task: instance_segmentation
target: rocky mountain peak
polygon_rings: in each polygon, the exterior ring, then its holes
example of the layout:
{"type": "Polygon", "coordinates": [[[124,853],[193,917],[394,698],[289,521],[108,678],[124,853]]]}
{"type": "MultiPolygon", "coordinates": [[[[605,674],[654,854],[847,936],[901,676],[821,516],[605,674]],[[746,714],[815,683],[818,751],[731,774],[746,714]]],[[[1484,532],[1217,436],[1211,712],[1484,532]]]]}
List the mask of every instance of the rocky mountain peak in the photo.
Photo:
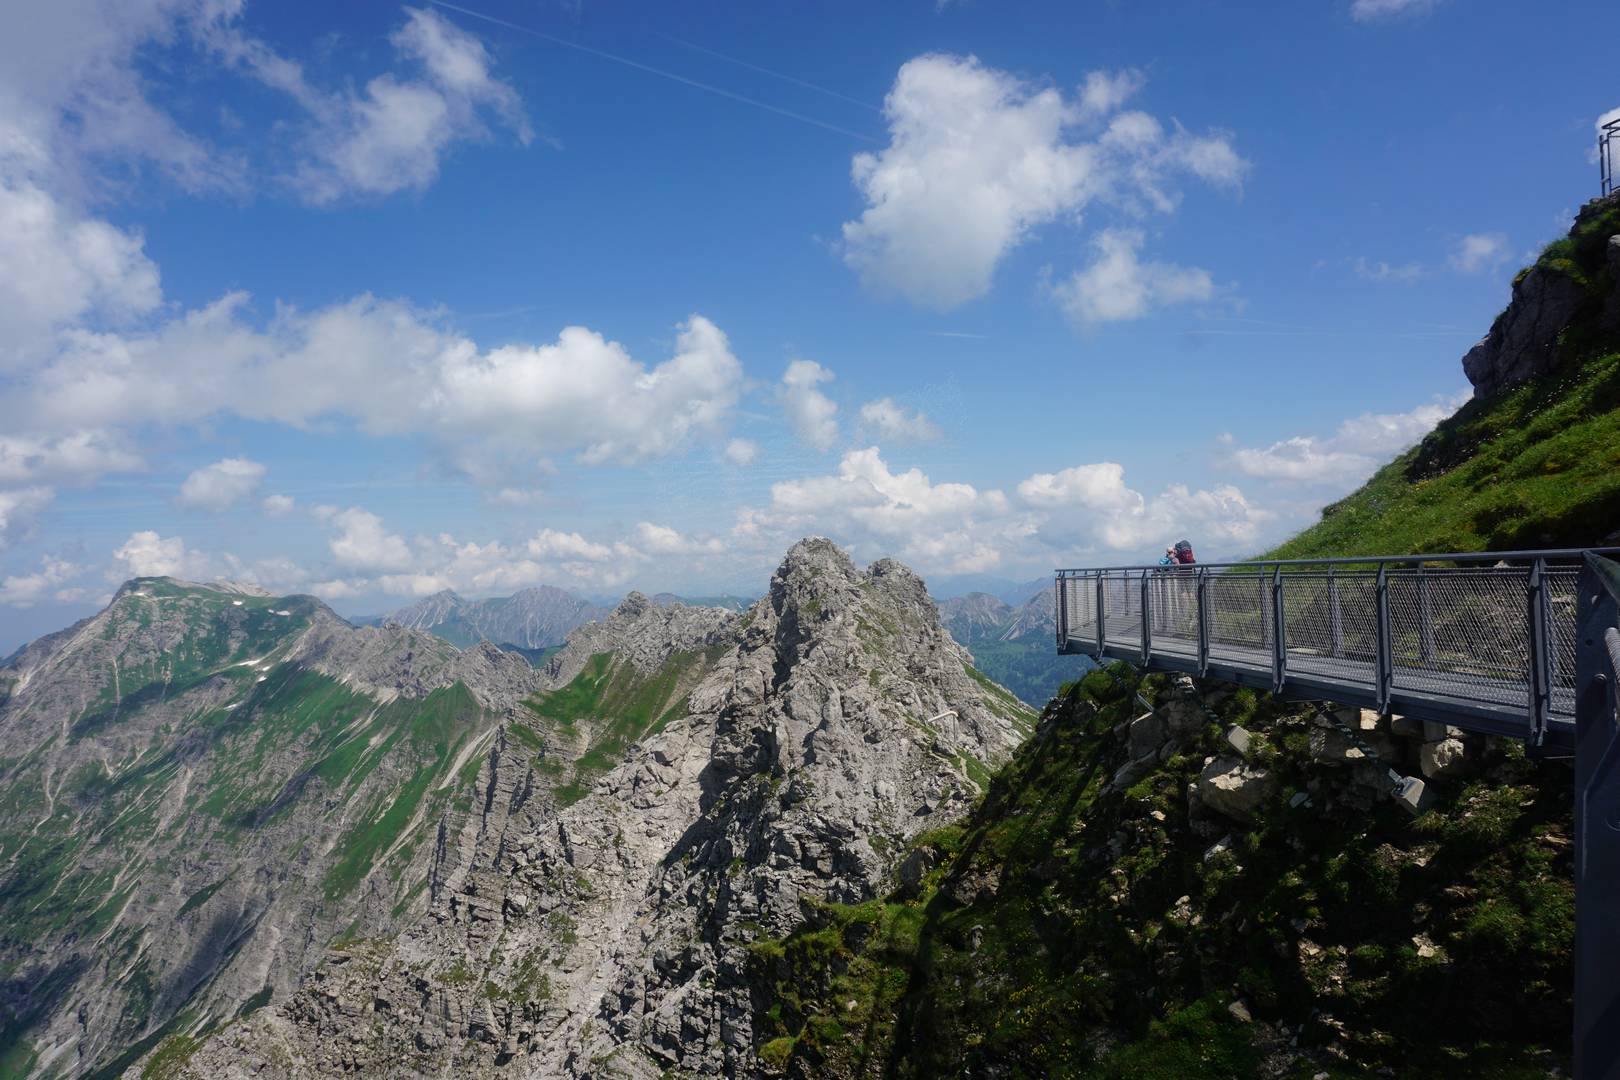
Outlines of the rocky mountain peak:
{"type": "Polygon", "coordinates": [[[232,1029],[192,1060],[190,1076],[237,1076],[276,1061],[312,1077],[373,1069],[389,1074],[547,1077],[757,1074],[749,984],[750,943],[791,930],[816,902],[862,903],[890,888],[910,837],[962,815],[1033,725],[1034,713],[969,670],[967,654],[947,634],[920,578],[891,559],[861,570],[831,541],[814,537],[796,544],[774,574],[769,593],[744,614],[627,598],[607,619],[577,629],[547,675],[560,701],[588,698],[636,662],[652,687],[692,669],[693,646],[703,646],[700,681],[569,804],[540,797],[536,782],[492,767],[479,803],[504,815],[467,842],[429,917],[394,945],[354,962],[326,966],[290,1001],[232,1029]],[[584,661],[610,651],[612,665],[584,661]]]}
{"type": "Polygon", "coordinates": [[[632,591],[605,618],[581,625],[570,632],[562,650],[549,660],[544,674],[552,686],[563,686],[577,677],[595,655],[609,654],[629,662],[643,675],[654,673],[674,654],[699,651],[726,639],[730,625],[739,617],[734,612],[679,603],[658,604],[641,592],[632,591]]]}

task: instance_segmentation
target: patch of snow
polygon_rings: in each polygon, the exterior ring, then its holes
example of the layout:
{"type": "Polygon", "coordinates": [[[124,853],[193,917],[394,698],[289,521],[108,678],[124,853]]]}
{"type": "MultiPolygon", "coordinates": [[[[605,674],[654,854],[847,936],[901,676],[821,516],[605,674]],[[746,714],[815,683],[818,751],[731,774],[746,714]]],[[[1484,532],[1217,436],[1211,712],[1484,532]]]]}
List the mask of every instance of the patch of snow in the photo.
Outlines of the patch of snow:
{"type": "Polygon", "coordinates": [[[261,683],[268,680],[266,675],[261,675],[257,678],[256,682],[261,683]]]}
{"type": "Polygon", "coordinates": [[[237,607],[243,606],[243,601],[239,600],[235,600],[231,602],[233,606],[239,606],[237,607]]]}

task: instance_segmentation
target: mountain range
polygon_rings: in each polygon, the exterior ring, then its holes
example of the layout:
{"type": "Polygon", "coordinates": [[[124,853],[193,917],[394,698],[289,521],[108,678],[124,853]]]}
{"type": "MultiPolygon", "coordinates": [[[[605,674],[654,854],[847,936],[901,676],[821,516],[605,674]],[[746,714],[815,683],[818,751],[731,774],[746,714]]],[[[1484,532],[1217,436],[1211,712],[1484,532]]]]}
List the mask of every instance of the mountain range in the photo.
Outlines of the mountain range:
{"type": "MultiPolygon", "coordinates": [[[[808,898],[855,899],[878,890],[917,831],[963,812],[1032,726],[1034,712],[972,668],[914,574],[887,560],[862,571],[828,541],[805,541],[788,554],[767,595],[743,613],[631,595],[601,619],[576,627],[540,667],[485,640],[463,649],[412,625],[351,626],[315,599],[159,578],[132,579],[100,614],[28,646],[0,670],[0,1076],[114,1076],[226,1031],[207,1045],[223,1062],[199,1075],[232,1075],[252,1033],[269,1041],[242,1055],[303,1076],[394,1056],[397,1038],[419,1049],[424,1067],[482,1068],[516,1052],[578,1075],[590,1057],[626,1048],[649,1061],[722,1064],[746,1046],[745,926],[790,928],[808,898]],[[363,1013],[393,1010],[368,1044],[326,1038],[328,989],[376,974],[363,1013]]],[[[415,607],[421,625],[482,626],[449,596],[415,607]]],[[[542,633],[536,606],[513,624],[542,633]]]]}

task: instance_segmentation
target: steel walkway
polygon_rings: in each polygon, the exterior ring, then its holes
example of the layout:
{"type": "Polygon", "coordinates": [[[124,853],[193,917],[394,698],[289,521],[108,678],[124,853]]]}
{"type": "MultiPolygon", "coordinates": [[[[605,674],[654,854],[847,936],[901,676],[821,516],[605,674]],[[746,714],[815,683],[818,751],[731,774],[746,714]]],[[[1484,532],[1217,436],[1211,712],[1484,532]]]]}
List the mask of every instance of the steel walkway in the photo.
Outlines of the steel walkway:
{"type": "Polygon", "coordinates": [[[1058,571],[1056,586],[1058,651],[1125,660],[1151,669],[1182,671],[1268,689],[1287,696],[1327,699],[1522,739],[1548,753],[1568,755],[1574,748],[1576,606],[1582,551],[1547,551],[1199,565],[1195,567],[1116,567],[1058,571]]]}
{"type": "Polygon", "coordinates": [[[1334,701],[1524,740],[1536,754],[1574,759],[1576,920],[1574,1049],[1576,1080],[1620,1080],[1620,872],[1620,568],[1611,549],[1442,554],[1199,565],[1192,567],[1129,566],[1058,570],[1056,583],[1057,651],[1130,662],[1147,670],[1185,672],[1267,689],[1284,696],[1334,701]]]}

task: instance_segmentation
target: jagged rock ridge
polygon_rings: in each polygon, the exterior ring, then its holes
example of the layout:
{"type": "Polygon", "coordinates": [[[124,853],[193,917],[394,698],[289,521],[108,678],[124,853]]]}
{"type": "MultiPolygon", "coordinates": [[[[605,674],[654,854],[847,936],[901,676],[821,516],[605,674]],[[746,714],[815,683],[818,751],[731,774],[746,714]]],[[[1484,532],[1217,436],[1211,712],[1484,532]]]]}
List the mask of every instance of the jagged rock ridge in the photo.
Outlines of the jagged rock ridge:
{"type": "MultiPolygon", "coordinates": [[[[750,941],[788,932],[816,902],[857,902],[887,890],[906,842],[925,828],[959,817],[1028,731],[1034,713],[969,671],[967,654],[944,630],[920,578],[888,559],[860,571],[829,541],[796,544],[773,578],[769,593],[744,615],[710,629],[690,625],[682,642],[716,650],[682,710],[663,718],[576,802],[562,806],[504,750],[491,756],[480,779],[481,803],[495,812],[471,837],[465,872],[436,874],[430,915],[394,943],[355,949],[328,962],[284,1005],[261,1011],[204,1046],[188,1066],[193,1076],[374,1074],[396,1076],[660,1076],[672,1069],[707,1075],[752,1075],[758,1067],[746,969],[750,941]]],[[[581,664],[573,680],[539,702],[539,711],[579,698],[602,677],[581,664]]],[[[633,625],[659,618],[649,600],[631,596],[613,618],[633,625]]],[[[559,676],[596,644],[579,632],[560,656],[559,676]]],[[[694,655],[665,645],[665,657],[694,655]]],[[[659,663],[637,645],[629,654],[659,663]]]]}

